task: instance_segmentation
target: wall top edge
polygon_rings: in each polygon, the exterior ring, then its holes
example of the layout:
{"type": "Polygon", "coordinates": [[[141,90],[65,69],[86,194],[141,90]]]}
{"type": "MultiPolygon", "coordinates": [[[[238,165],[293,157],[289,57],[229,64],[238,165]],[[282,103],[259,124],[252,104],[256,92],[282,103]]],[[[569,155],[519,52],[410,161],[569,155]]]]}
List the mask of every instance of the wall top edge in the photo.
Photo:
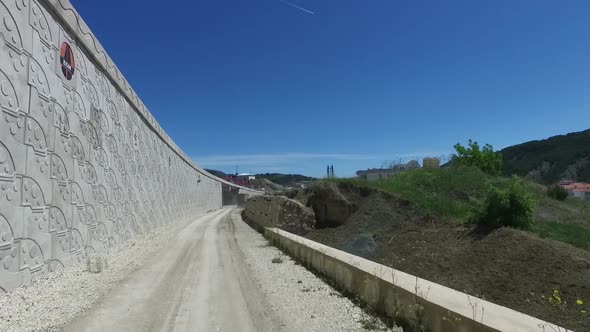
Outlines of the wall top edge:
{"type": "Polygon", "coordinates": [[[262,193],[262,192],[248,188],[236,185],[223,179],[217,177],[201,168],[188,157],[174,142],[161,127],[130,85],[98,40],[69,0],[37,0],[52,12],[74,35],[79,46],[83,47],[96,65],[109,79],[130,104],[134,110],[151,130],[182,159],[190,166],[197,171],[208,177],[226,185],[255,193],[262,193]]]}

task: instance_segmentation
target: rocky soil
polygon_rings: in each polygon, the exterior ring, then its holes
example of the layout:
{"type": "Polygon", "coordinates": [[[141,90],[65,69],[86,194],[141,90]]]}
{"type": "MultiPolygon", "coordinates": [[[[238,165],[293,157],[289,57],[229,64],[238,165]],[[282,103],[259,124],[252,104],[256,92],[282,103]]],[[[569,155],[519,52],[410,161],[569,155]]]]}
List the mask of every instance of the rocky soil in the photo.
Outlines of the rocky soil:
{"type": "Polygon", "coordinates": [[[316,227],[304,236],[310,239],[358,255],[420,277],[577,331],[590,331],[590,253],[567,244],[537,237],[530,233],[508,228],[485,231],[477,230],[455,222],[423,213],[411,202],[391,194],[372,189],[346,184],[323,184],[308,189],[288,192],[289,196],[315,211],[316,227]],[[558,305],[554,299],[550,301],[556,290],[561,301],[558,305]]]}
{"type": "Polygon", "coordinates": [[[259,230],[264,227],[277,227],[298,235],[304,235],[313,229],[315,222],[315,218],[312,210],[306,207],[301,203],[283,196],[259,196],[249,199],[246,203],[242,216],[245,220],[255,228],[259,230]]]}

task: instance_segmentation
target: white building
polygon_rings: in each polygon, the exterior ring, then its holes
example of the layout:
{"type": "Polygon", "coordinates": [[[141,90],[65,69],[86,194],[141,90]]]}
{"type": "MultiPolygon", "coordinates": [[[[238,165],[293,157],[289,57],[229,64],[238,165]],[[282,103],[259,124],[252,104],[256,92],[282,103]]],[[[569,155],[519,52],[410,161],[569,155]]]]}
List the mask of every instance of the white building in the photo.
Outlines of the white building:
{"type": "Polygon", "coordinates": [[[255,175],[247,173],[239,173],[241,174],[237,174],[237,178],[241,180],[245,180],[249,181],[251,180],[255,180],[255,175]]]}

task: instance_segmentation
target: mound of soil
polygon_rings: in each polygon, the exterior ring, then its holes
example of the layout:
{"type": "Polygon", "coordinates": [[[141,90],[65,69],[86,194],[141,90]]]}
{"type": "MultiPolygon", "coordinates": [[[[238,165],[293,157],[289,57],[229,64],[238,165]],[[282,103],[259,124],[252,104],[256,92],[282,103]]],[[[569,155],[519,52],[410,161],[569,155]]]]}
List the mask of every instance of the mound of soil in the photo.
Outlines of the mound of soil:
{"type": "Polygon", "coordinates": [[[331,228],[315,229],[305,236],[310,239],[369,259],[417,276],[513,309],[576,331],[590,331],[590,316],[580,311],[584,310],[590,313],[590,253],[560,242],[539,238],[529,233],[513,229],[503,228],[485,232],[459,225],[454,222],[423,214],[410,202],[393,195],[375,190],[357,187],[347,184],[340,184],[338,188],[343,196],[358,208],[342,225],[331,228]],[[554,291],[558,289],[562,304],[552,304],[549,300],[554,291]],[[575,302],[580,298],[585,303],[580,305],[575,302]]]}
{"type": "Polygon", "coordinates": [[[315,222],[315,218],[312,210],[299,202],[283,196],[256,196],[247,201],[242,212],[242,218],[254,228],[260,231],[265,227],[277,227],[297,235],[304,235],[314,228],[315,222]]]}
{"type": "Polygon", "coordinates": [[[356,211],[357,207],[341,194],[336,184],[334,183],[321,183],[311,188],[311,194],[307,200],[307,205],[311,207],[314,211],[317,223],[317,228],[329,227],[333,227],[341,225],[346,222],[351,215],[356,211]]]}

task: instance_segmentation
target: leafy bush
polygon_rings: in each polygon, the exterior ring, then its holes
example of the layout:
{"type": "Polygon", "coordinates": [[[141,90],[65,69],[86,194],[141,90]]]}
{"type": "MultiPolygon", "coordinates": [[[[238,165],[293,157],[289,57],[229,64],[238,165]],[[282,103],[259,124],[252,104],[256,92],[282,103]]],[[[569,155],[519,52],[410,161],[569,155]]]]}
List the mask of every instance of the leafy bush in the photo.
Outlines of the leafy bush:
{"type": "Polygon", "coordinates": [[[467,148],[458,143],[454,147],[456,151],[456,155],[453,156],[453,163],[469,166],[474,166],[491,175],[499,175],[502,169],[502,156],[500,152],[494,152],[492,145],[487,144],[481,149],[478,143],[469,139],[467,148]]]}
{"type": "Polygon", "coordinates": [[[531,195],[526,189],[522,180],[516,177],[512,178],[507,187],[488,186],[487,194],[484,202],[479,211],[477,212],[473,221],[479,225],[493,228],[504,227],[502,226],[523,229],[530,229],[532,225],[534,203],[531,195]]]}
{"type": "Polygon", "coordinates": [[[568,195],[568,193],[565,189],[558,185],[552,185],[547,188],[547,196],[554,199],[562,201],[566,199],[568,195]]]}

